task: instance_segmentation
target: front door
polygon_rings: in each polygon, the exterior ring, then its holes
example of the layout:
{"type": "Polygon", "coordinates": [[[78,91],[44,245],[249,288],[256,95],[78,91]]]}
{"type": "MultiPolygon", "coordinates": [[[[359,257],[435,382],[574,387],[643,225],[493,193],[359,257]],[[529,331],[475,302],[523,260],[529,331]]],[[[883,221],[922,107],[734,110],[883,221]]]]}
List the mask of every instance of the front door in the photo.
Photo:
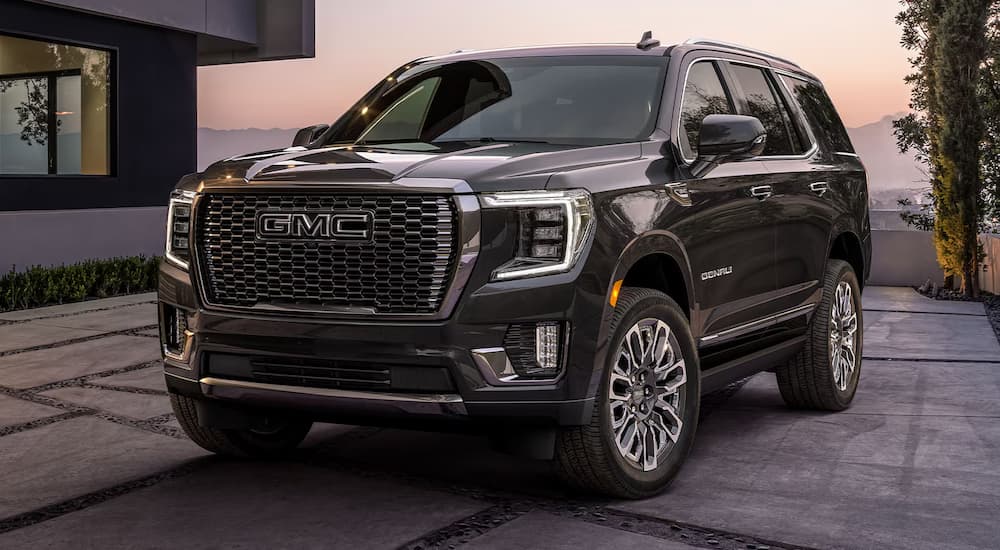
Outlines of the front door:
{"type": "Polygon", "coordinates": [[[773,210],[768,203],[768,169],[763,163],[753,161],[724,164],[696,177],[690,169],[696,157],[701,121],[710,114],[735,114],[737,110],[733,94],[725,84],[722,67],[717,60],[696,58],[689,65],[680,100],[677,146],[683,161],[678,168],[679,180],[670,190],[689,210],[671,230],[681,238],[687,252],[699,314],[692,322],[694,333],[701,347],[719,347],[747,337],[752,338],[756,321],[770,314],[775,287],[773,210]]]}

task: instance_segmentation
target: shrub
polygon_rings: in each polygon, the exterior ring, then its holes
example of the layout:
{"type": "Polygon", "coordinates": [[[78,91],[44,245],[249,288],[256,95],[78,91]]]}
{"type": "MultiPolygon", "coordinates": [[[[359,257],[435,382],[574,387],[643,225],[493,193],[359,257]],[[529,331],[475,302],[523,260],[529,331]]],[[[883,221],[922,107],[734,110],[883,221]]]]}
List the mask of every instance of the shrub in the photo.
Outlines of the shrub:
{"type": "Polygon", "coordinates": [[[156,290],[159,258],[139,256],[101,260],[90,260],[71,265],[48,268],[36,266],[21,272],[13,270],[0,277],[0,312],[80,301],[90,298],[100,298],[156,290]]]}

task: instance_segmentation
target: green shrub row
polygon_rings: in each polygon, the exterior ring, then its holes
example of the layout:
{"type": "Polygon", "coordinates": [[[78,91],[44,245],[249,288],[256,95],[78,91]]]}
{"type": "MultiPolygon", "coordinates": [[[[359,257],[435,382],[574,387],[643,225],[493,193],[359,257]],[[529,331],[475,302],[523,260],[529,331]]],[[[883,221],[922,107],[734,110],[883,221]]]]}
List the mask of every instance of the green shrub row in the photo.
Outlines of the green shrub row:
{"type": "Polygon", "coordinates": [[[159,258],[138,256],[103,260],[92,260],[65,266],[46,268],[38,266],[19,272],[13,270],[0,277],[0,312],[80,301],[90,298],[103,298],[119,295],[151,291],[156,289],[159,258]]]}

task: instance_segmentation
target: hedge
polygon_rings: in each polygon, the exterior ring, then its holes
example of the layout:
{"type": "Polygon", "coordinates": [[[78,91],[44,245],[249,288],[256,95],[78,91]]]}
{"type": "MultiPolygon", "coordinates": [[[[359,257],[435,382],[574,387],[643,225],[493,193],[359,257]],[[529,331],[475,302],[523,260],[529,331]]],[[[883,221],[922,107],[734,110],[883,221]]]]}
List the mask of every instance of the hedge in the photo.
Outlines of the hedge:
{"type": "Polygon", "coordinates": [[[0,312],[73,302],[94,298],[104,298],[112,296],[151,291],[156,289],[159,258],[139,256],[86,261],[75,264],[49,268],[36,266],[19,273],[13,267],[7,275],[0,276],[0,312]]]}

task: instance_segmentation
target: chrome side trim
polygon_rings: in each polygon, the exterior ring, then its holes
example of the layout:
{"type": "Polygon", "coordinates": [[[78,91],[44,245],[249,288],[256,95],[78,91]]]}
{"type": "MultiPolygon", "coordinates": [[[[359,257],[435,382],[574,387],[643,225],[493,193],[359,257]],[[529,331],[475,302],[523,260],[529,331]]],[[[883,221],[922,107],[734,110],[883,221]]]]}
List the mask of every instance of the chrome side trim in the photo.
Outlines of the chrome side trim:
{"type": "MultiPolygon", "coordinates": [[[[697,158],[687,158],[679,145],[682,120],[682,112],[687,83],[690,75],[690,71],[694,64],[705,61],[735,63],[764,69],[780,75],[810,80],[804,76],[767,65],[721,57],[701,56],[694,59],[687,65],[680,95],[680,102],[676,105],[674,110],[677,115],[677,121],[670,130],[675,133],[671,138],[681,155],[683,161],[689,165],[695,162],[697,158]]],[[[813,157],[819,150],[819,145],[815,135],[804,116],[802,121],[811,140],[811,148],[800,155],[787,155],[759,156],[741,162],[747,162],[785,160],[803,160],[813,157]]],[[[782,78],[775,78],[787,94],[788,89],[786,84],[782,78]]]]}
{"type": "Polygon", "coordinates": [[[806,315],[816,307],[815,304],[806,304],[766,317],[749,322],[726,330],[721,332],[702,337],[698,342],[703,345],[719,343],[742,335],[754,330],[770,326],[801,316],[806,315]]]}
{"type": "Polygon", "coordinates": [[[165,359],[169,362],[171,366],[175,366],[189,370],[192,370],[189,362],[192,347],[195,334],[189,330],[185,330],[184,333],[185,340],[180,354],[171,352],[169,348],[166,344],[162,344],[162,351],[165,359]]]}
{"type": "Polygon", "coordinates": [[[561,368],[557,376],[551,379],[529,380],[523,380],[519,378],[512,365],[504,347],[500,347],[488,348],[474,349],[470,352],[477,366],[489,385],[494,386],[527,386],[550,385],[557,383],[564,374],[566,368],[561,368]]]}
{"type": "Polygon", "coordinates": [[[368,392],[325,388],[313,388],[220,379],[211,377],[207,377],[199,380],[203,394],[210,397],[214,395],[216,388],[228,388],[280,392],[324,397],[373,401],[409,403],[440,404],[463,404],[462,396],[455,394],[411,394],[368,392]]]}

